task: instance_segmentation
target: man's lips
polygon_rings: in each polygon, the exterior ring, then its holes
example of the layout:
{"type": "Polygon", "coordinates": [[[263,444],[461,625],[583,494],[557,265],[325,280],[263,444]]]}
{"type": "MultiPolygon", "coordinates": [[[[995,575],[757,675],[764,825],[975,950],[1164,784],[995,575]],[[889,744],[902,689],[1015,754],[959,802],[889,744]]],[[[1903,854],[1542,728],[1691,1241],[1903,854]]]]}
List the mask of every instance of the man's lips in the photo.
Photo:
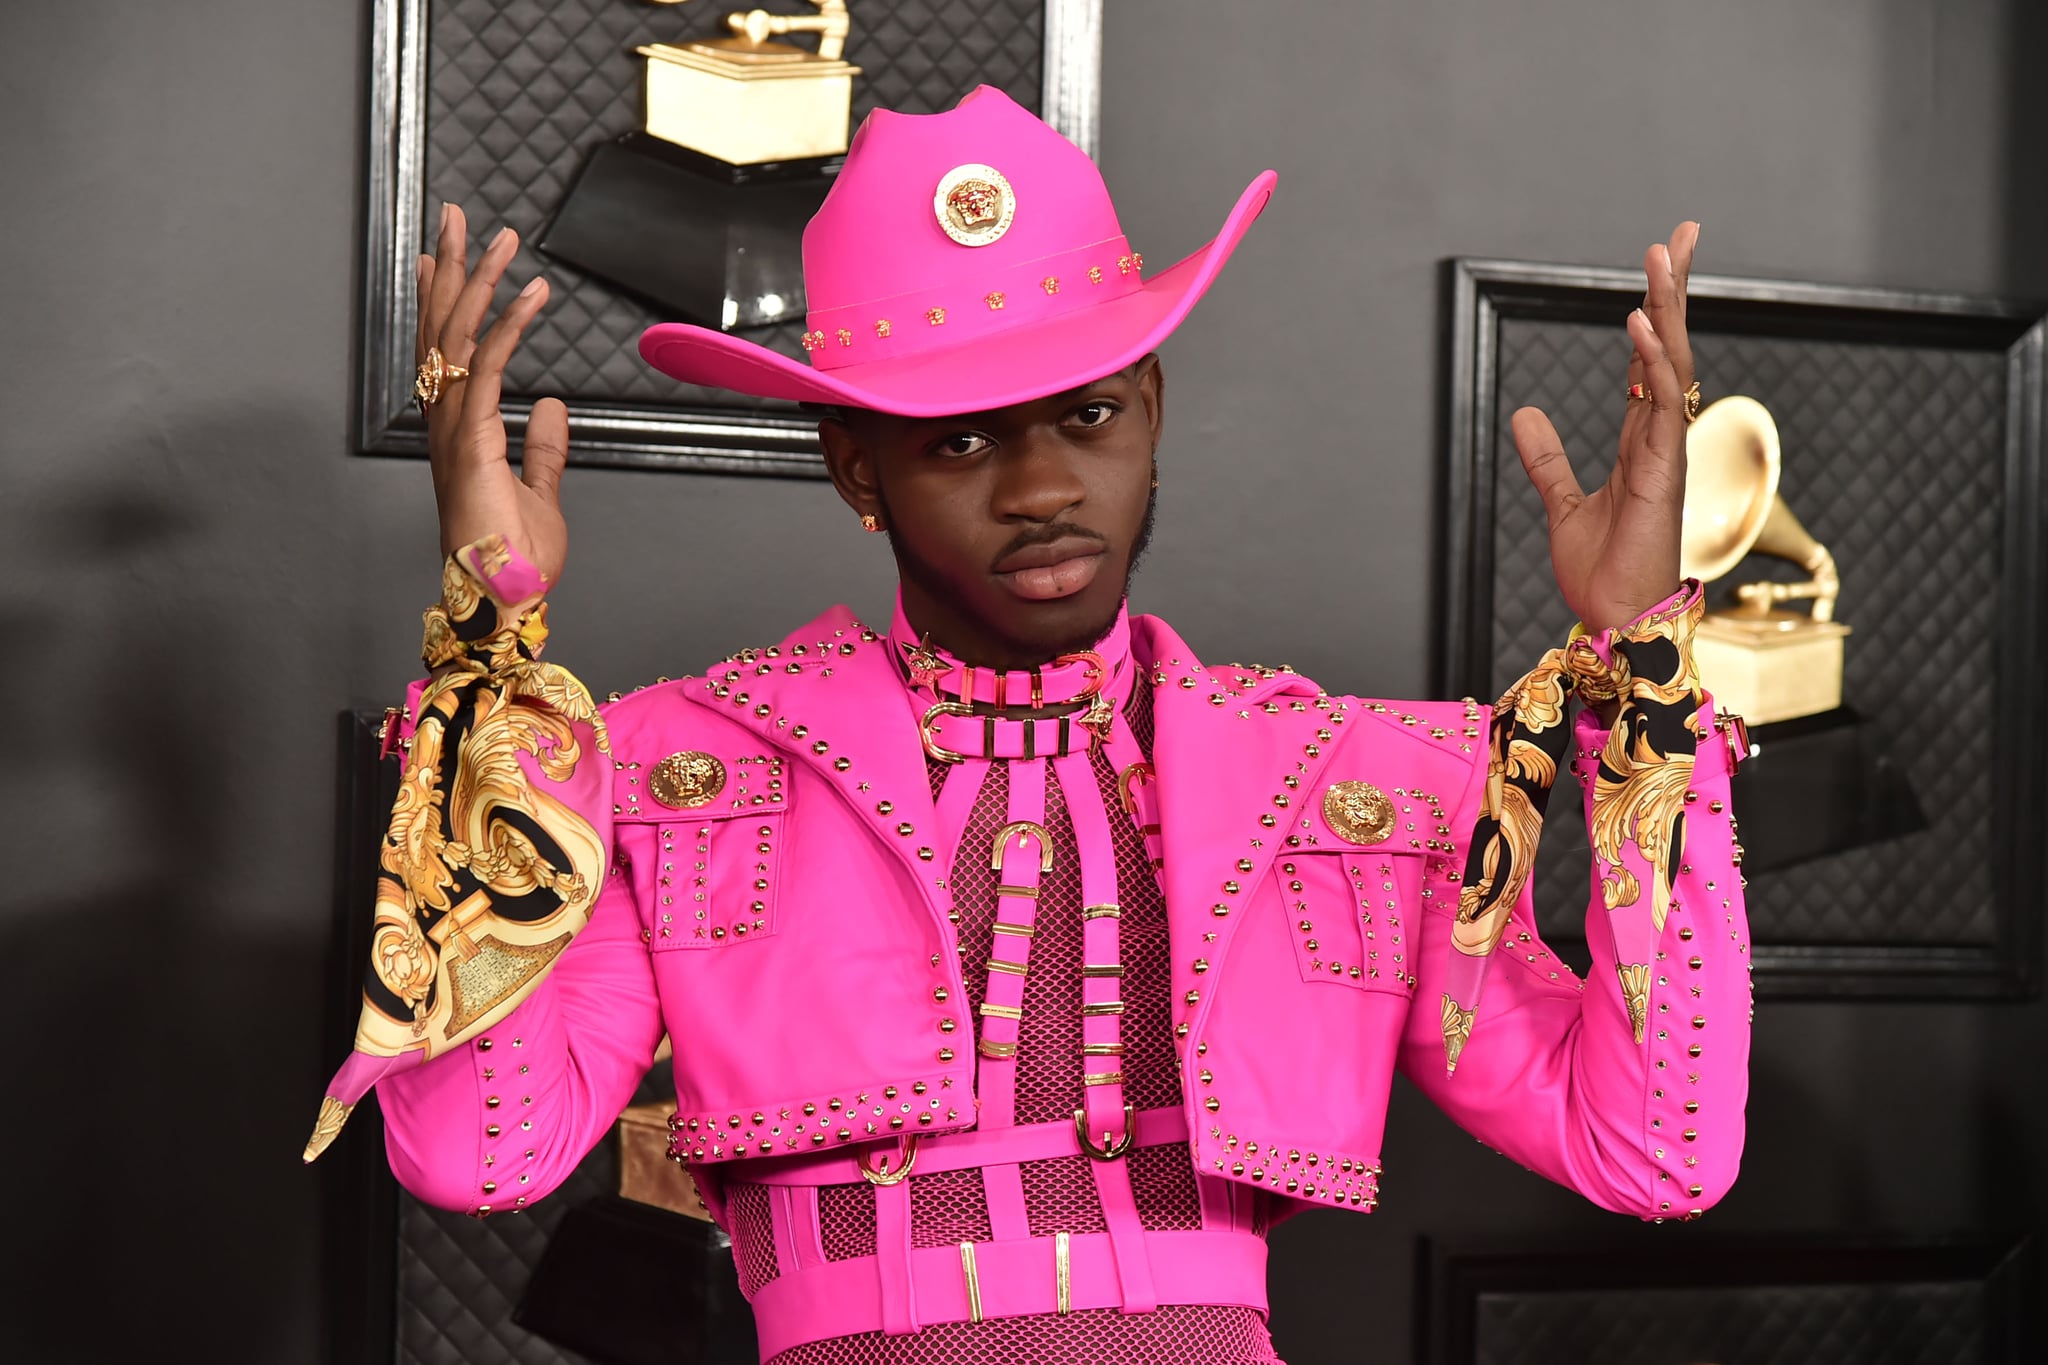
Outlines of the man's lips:
{"type": "Polygon", "coordinates": [[[1028,600],[1051,600],[1079,593],[1093,580],[1107,551],[1100,542],[1078,537],[1066,537],[1050,543],[1029,546],[1003,558],[994,568],[995,576],[1017,595],[1028,600]]]}

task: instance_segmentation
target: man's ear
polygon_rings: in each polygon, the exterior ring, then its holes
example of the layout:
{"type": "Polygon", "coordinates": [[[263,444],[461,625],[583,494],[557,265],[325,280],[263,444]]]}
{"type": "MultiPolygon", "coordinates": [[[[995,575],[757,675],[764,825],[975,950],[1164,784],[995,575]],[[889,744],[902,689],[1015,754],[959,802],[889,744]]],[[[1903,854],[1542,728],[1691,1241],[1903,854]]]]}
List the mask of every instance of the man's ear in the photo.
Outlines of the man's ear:
{"type": "Polygon", "coordinates": [[[1148,353],[1135,366],[1140,401],[1143,406],[1151,437],[1152,450],[1156,454],[1163,435],[1164,421],[1164,382],[1163,366],[1157,353],[1148,353]]]}
{"type": "Polygon", "coordinates": [[[860,516],[880,516],[882,509],[872,448],[852,425],[842,417],[834,416],[820,419],[818,434],[829,476],[843,501],[860,516]]]}

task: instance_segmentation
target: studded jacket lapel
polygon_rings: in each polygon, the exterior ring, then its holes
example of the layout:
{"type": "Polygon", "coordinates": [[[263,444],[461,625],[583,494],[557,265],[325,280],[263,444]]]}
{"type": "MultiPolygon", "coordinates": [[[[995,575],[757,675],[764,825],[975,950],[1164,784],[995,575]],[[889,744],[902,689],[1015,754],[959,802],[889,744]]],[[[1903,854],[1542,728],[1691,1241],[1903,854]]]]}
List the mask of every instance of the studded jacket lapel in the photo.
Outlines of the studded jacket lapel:
{"type": "Polygon", "coordinates": [[[815,773],[846,802],[857,818],[903,861],[935,915],[944,916],[935,887],[946,865],[933,844],[937,828],[914,702],[889,659],[887,641],[861,624],[847,608],[838,605],[772,649],[748,651],[711,671],[690,693],[693,701],[757,733],[765,742],[815,773]]]}
{"type": "Polygon", "coordinates": [[[1229,665],[1208,669],[1170,628],[1154,617],[1133,619],[1134,647],[1153,692],[1156,730],[1152,759],[1157,774],[1165,886],[1173,951],[1174,1015],[1177,1022],[1193,1019],[1205,984],[1194,963],[1221,963],[1232,934],[1288,835],[1303,832],[1302,822],[1321,792],[1323,769],[1334,749],[1345,706],[1318,695],[1314,685],[1292,673],[1268,674],[1229,665]]]}

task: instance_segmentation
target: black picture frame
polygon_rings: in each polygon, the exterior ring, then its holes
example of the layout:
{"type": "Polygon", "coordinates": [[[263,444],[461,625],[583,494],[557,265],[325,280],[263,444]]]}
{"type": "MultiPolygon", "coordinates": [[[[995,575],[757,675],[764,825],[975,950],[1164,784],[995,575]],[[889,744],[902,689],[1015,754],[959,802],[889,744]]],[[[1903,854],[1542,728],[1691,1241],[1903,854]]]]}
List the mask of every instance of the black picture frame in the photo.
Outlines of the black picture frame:
{"type": "MultiPolygon", "coordinates": [[[[2048,661],[2044,608],[2043,397],[2048,325],[2042,304],[1954,294],[1861,288],[1709,275],[1690,280],[1687,327],[1697,336],[1806,339],[2001,353],[2004,358],[2003,474],[1993,712],[1998,737],[1990,785],[1994,943],[1773,943],[1760,933],[1752,939],[1757,994],[1776,998],[2029,998],[2038,993],[2047,857],[2043,857],[2045,728],[2032,689],[2048,661]]],[[[1499,417],[1503,324],[1521,321],[1600,324],[1620,334],[1620,320],[1642,300],[1642,275],[1617,269],[1458,257],[1445,263],[1442,507],[1437,683],[1440,693],[1490,698],[1498,518],[1496,495],[1504,443],[1499,417]]]]}
{"type": "MultiPolygon", "coordinates": [[[[425,201],[429,0],[373,0],[369,10],[369,63],[354,447],[362,455],[424,457],[426,428],[412,404],[416,323],[411,246],[425,201]]],[[[569,460],[584,465],[823,479],[814,421],[792,405],[774,404],[763,410],[630,401],[575,401],[568,404],[574,439],[569,460]]],[[[1102,0],[1045,0],[1041,116],[1092,155],[1098,140],[1102,0]]],[[[502,405],[512,447],[519,447],[532,402],[510,394],[502,405]]]]}
{"type": "MultiPolygon", "coordinates": [[[[1951,1302],[1974,1294],[1983,1353],[1968,1365],[2022,1365],[2039,1359],[2039,1313],[2032,1300],[2037,1250],[2028,1237],[1984,1234],[1933,1240],[1827,1239],[1781,1236],[1744,1240],[1673,1237],[1669,1229],[1641,1229],[1645,1246],[1562,1249],[1557,1247],[1463,1248],[1423,1239],[1418,1243],[1416,1365],[1490,1365],[1501,1360],[1585,1359],[1575,1338],[1589,1333],[1601,1342],[1600,1361],[1708,1361],[1703,1340],[1679,1339],[1689,1334],[1743,1336],[1744,1291],[1766,1291],[1781,1311],[1811,1291],[1809,1328],[1839,1309],[1847,1296],[1882,1303],[1887,1295],[1949,1285],[1951,1302]],[[1631,1339],[1630,1326],[1656,1314],[1646,1296],[1660,1293],[1696,1298],[1712,1327],[1683,1312],[1664,1314],[1665,1336],[1644,1339],[1638,1355],[1614,1343],[1631,1339]],[[1537,1340],[1571,1354],[1542,1355],[1537,1340]],[[1506,1341],[1508,1317],[1516,1323],[1516,1339],[1506,1341]]],[[[1784,1353],[1767,1357],[1813,1365],[1861,1365],[1869,1359],[1844,1342],[1830,1355],[1826,1336],[1783,1343],[1784,1353]]],[[[1902,1354],[1915,1343],[1900,1339],[1902,1354]]]]}

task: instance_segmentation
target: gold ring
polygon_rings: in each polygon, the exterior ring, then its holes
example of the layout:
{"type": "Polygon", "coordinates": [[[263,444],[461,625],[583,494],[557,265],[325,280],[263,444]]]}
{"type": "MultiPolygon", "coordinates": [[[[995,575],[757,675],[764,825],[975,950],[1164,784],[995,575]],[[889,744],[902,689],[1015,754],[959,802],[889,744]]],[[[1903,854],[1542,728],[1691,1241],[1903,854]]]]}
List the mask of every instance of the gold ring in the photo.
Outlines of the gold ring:
{"type": "Polygon", "coordinates": [[[1630,401],[1647,399],[1651,396],[1645,384],[1638,382],[1629,384],[1627,391],[1627,396],[1630,401]]]}
{"type": "Polygon", "coordinates": [[[415,401],[423,418],[429,408],[441,398],[445,384],[468,378],[471,371],[464,367],[447,363],[438,347],[429,347],[426,360],[418,367],[414,391],[415,401]]]}
{"type": "Polygon", "coordinates": [[[1686,422],[1689,424],[1697,420],[1701,411],[1701,385],[1696,379],[1688,387],[1684,395],[1684,410],[1686,422]]]}

